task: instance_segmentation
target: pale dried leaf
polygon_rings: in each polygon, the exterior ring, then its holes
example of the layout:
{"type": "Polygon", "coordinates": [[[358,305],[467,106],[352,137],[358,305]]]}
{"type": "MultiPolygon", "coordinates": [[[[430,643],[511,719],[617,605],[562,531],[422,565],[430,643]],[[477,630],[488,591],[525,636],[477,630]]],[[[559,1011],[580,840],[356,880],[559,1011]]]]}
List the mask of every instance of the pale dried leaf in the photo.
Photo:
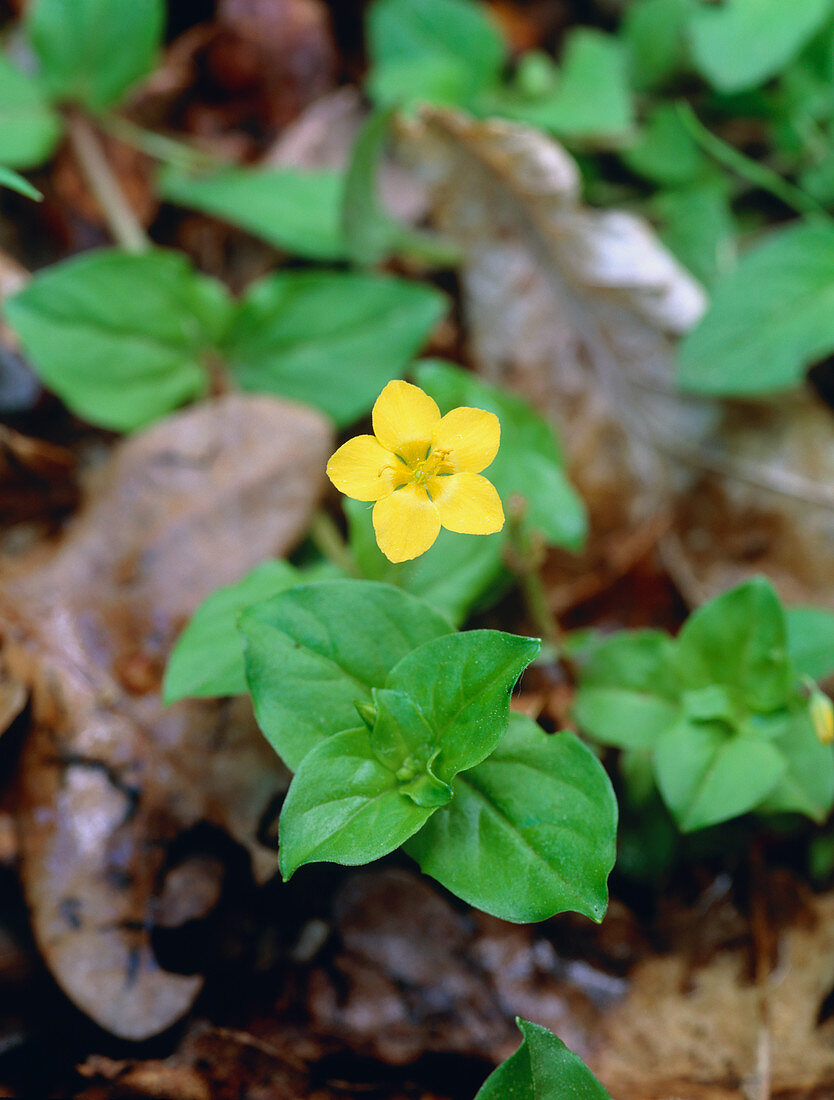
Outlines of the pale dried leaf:
{"type": "Polygon", "coordinates": [[[314,411],[266,397],[229,395],[172,417],[118,447],[96,495],[51,558],[4,576],[0,599],[8,668],[31,688],[34,727],[22,753],[19,824],[23,880],[38,944],[64,992],[104,1028],[126,1038],[143,1039],[165,1029],[188,1009],[201,984],[200,976],[176,976],[160,969],[149,942],[168,842],[202,820],[220,825],[249,849],[261,878],[274,868],[276,855],[258,841],[260,818],[286,784],[286,773],[257,730],[246,699],[222,703],[189,701],[164,709],[158,690],[168,650],[185,620],[210,592],[239,578],[261,560],[288,551],[303,533],[322,486],[324,465],[332,444],[328,422],[314,411]]]}
{"type": "MultiPolygon", "coordinates": [[[[589,561],[607,539],[615,553],[625,536],[643,528],[656,540],[672,500],[690,481],[691,469],[670,460],[670,451],[683,440],[697,441],[715,420],[718,406],[674,394],[672,363],[676,338],[698,320],[705,306],[704,292],[665,249],[645,221],[625,212],[592,210],[579,204],[579,172],[573,159],[555,142],[535,129],[497,120],[480,121],[451,112],[428,108],[404,130],[403,140],[412,160],[424,164],[432,186],[433,215],[441,231],[460,247],[464,256],[461,272],[464,312],[472,360],[487,378],[519,388],[555,422],[568,450],[572,476],[590,508],[592,527],[589,561]]],[[[634,552],[644,553],[646,539],[637,538],[634,552]]]]}

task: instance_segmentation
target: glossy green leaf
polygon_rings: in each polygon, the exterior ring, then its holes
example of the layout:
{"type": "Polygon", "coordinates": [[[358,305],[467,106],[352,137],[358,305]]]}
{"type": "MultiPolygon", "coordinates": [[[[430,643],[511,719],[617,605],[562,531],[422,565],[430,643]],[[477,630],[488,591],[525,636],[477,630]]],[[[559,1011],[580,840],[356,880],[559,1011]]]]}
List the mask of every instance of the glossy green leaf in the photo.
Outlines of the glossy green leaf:
{"type": "Polygon", "coordinates": [[[293,779],[281,813],[279,828],[279,864],[284,879],[288,880],[298,867],[309,862],[328,861],[349,865],[364,864],[387,854],[413,835],[434,812],[434,808],[420,806],[404,792],[394,772],[378,760],[372,749],[368,729],[362,728],[341,732],[319,743],[306,755],[293,779]]]}
{"type": "Polygon", "coordinates": [[[351,552],[364,578],[391,583],[425,600],[458,626],[474,607],[493,603],[504,594],[512,580],[503,565],[504,536],[501,532],[488,536],[473,536],[442,530],[431,549],[417,558],[403,563],[392,563],[379,550],[372,523],[372,504],[344,498],[343,505],[348,521],[351,552]]]}
{"type": "Polygon", "coordinates": [[[138,428],[205,392],[208,384],[202,358],[227,325],[231,304],[222,285],[195,272],[184,255],[157,249],[138,255],[112,249],[87,253],[47,268],[4,304],[4,314],[19,338],[39,376],[75,413],[94,423],[120,431],[138,428]]]}
{"type": "Polygon", "coordinates": [[[325,738],[356,725],[356,702],[371,702],[371,688],[385,686],[390,670],[417,646],[451,631],[451,625],[427,604],[391,586],[353,579],[328,581],[296,587],[249,609],[238,620],[244,638],[246,673],[258,721],[266,737],[289,767],[296,770],[307,753],[325,738]]]}
{"type": "Polygon", "coordinates": [[[786,762],[777,748],[768,741],[730,732],[723,723],[682,721],[660,736],[654,759],[655,775],[663,798],[683,832],[690,832],[736,817],[753,809],[773,791],[786,769],[786,762]]]}
{"type": "Polygon", "coordinates": [[[834,673],[834,613],[825,609],[805,607],[786,608],[787,638],[788,651],[793,664],[798,673],[819,681],[834,673]]]}
{"type": "Polygon", "coordinates": [[[377,103],[396,104],[423,101],[464,106],[498,79],[505,61],[506,46],[499,30],[491,21],[481,5],[470,0],[374,0],[367,12],[367,34],[372,65],[368,80],[369,93],[377,103]]]}
{"type": "Polygon", "coordinates": [[[425,284],[371,274],[299,272],[274,275],[260,281],[247,291],[224,347],[232,371],[244,389],[269,392],[308,403],[328,413],[338,425],[347,425],[368,411],[387,382],[402,373],[447,308],[445,296],[425,284]]]}
{"type": "Polygon", "coordinates": [[[684,625],[677,639],[677,665],[683,687],[694,689],[715,685],[725,685],[738,692],[748,707],[757,712],[773,711],[785,705],[794,688],[795,676],[787,655],[787,630],[784,611],[777,595],[769,582],[763,578],[755,578],[722,594],[694,612],[684,625]]]}
{"type": "Polygon", "coordinates": [[[94,111],[99,111],[120,100],[133,84],[153,71],[161,45],[166,13],[164,0],[64,0],[30,0],[24,15],[25,29],[41,64],[43,83],[53,98],[80,103],[94,111]]]}
{"type": "Polygon", "coordinates": [[[497,749],[479,765],[453,780],[454,800],[436,813],[405,848],[425,871],[470,904],[503,919],[521,922],[543,920],[558,912],[572,909],[600,922],[607,906],[607,879],[615,860],[617,807],[610,781],[598,760],[571,732],[548,736],[529,718],[511,713],[508,730],[497,749]]]}
{"type": "Polygon", "coordinates": [[[674,643],[668,635],[659,631],[621,632],[596,649],[582,677],[574,705],[574,716],[581,729],[601,743],[635,750],[652,748],[661,734],[675,723],[680,713],[680,686],[674,665],[674,643]]]}
{"type": "Polygon", "coordinates": [[[433,732],[433,746],[437,753],[433,772],[448,784],[457,773],[473,767],[489,755],[498,744],[506,728],[509,712],[509,694],[524,669],[540,652],[541,641],[492,630],[475,630],[436,637],[414,649],[401,659],[388,675],[385,686],[408,695],[425,717],[433,732]]]}
{"type": "Polygon", "coordinates": [[[49,157],[61,136],[62,127],[60,118],[52,109],[40,85],[30,76],[20,70],[0,54],[0,164],[16,168],[27,168],[39,165],[49,157]]]}
{"type": "Polygon", "coordinates": [[[170,202],[205,212],[260,237],[277,248],[316,260],[339,260],[347,255],[340,221],[344,181],[336,172],[304,170],[292,168],[272,169],[245,167],[229,167],[215,172],[195,174],[169,165],[160,175],[158,183],[161,196],[170,202]]]}
{"type": "Polygon", "coordinates": [[[516,1022],[523,1035],[522,1046],[493,1072],[479,1091],[475,1100],[612,1100],[608,1093],[576,1054],[570,1051],[560,1039],[540,1025],[518,1018],[516,1022]]]}
{"type": "Polygon", "coordinates": [[[660,191],[652,198],[652,209],[657,218],[661,240],[696,278],[710,288],[734,267],[736,260],[736,228],[730,204],[730,190],[724,177],[715,177],[689,186],[660,191]]]}
{"type": "Polygon", "coordinates": [[[244,610],[299,583],[302,575],[298,569],[281,559],[260,564],[239,581],[216,591],[202,603],[178,638],[169,658],[163,684],[163,698],[167,705],[184,697],[216,697],[243,694],[247,689],[242,643],[237,627],[238,617],[244,610]]]}
{"type": "Polygon", "coordinates": [[[721,4],[701,3],[693,6],[689,22],[692,57],[697,68],[712,85],[721,92],[734,93],[753,87],[774,76],[796,55],[833,12],[832,0],[802,0],[800,4],[786,5],[783,0],[725,0],[721,4]]]}
{"type": "Polygon", "coordinates": [[[576,28],[569,32],[554,90],[541,96],[529,97],[508,91],[498,90],[478,103],[481,113],[494,113],[508,116],[549,131],[561,137],[593,141],[624,136],[633,124],[632,102],[627,78],[626,55],[620,42],[598,30],[587,28],[576,28]]]}
{"type": "Polygon", "coordinates": [[[823,223],[802,223],[770,234],[766,240],[743,257],[736,270],[716,284],[711,306],[699,324],[684,338],[679,351],[678,384],[692,392],[727,396],[761,394],[784,390],[800,384],[808,367],[834,350],[834,227],[823,223]]]}
{"type": "Polygon", "coordinates": [[[28,180],[12,169],[4,165],[0,164],[0,186],[17,192],[22,195],[35,201],[41,201],[43,197],[42,193],[35,188],[28,180]]]}
{"type": "Polygon", "coordinates": [[[501,422],[501,442],[497,456],[484,473],[496,486],[505,504],[517,493],[527,501],[526,523],[543,534],[550,543],[575,550],[581,546],[586,534],[587,522],[584,505],[566,477],[563,457],[549,425],[530,405],[518,396],[482,381],[471,373],[440,360],[424,360],[417,366],[416,377],[418,384],[435,399],[444,413],[458,406],[476,407],[495,413],[501,422]]]}

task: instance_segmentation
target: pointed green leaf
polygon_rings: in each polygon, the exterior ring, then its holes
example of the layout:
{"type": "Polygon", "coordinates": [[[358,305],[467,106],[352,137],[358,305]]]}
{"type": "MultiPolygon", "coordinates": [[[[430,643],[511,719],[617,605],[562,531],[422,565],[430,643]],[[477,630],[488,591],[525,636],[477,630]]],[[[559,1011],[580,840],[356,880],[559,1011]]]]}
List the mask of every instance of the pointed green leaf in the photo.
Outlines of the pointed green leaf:
{"type": "Polygon", "coordinates": [[[619,633],[596,649],[581,679],[581,685],[574,704],[574,715],[581,728],[602,744],[638,750],[652,748],[659,735],[676,721],[680,708],[680,686],[675,672],[673,640],[661,631],[645,630],[619,633]]]}
{"type": "Polygon", "coordinates": [[[163,699],[168,704],[185,697],[206,697],[242,694],[247,690],[242,643],[237,627],[238,617],[244,610],[299,583],[302,574],[288,562],[277,560],[262,563],[236,583],[217,590],[202,603],[178,638],[168,661],[163,684],[163,699]]]}
{"type": "Polygon", "coordinates": [[[514,712],[500,746],[482,763],[453,780],[454,799],[437,813],[405,847],[424,871],[469,903],[502,919],[521,922],[543,920],[558,912],[572,909],[600,922],[607,906],[607,880],[616,856],[617,805],[610,781],[598,760],[571,732],[548,736],[531,720],[514,712]]]}
{"type": "Polygon", "coordinates": [[[346,256],[340,220],[344,181],[336,172],[304,170],[294,168],[272,169],[245,167],[231,167],[208,173],[193,173],[178,167],[169,166],[160,174],[158,182],[161,196],[169,202],[202,211],[247,231],[280,249],[316,260],[340,260],[346,256]]]}
{"type": "Polygon", "coordinates": [[[506,729],[509,713],[509,695],[522,670],[540,653],[540,640],[489,630],[476,630],[436,637],[408,653],[389,673],[385,686],[406,693],[420,710],[433,732],[433,749],[438,753],[434,767],[435,774],[448,784],[458,772],[474,767],[493,751],[506,729]]]}
{"type": "Polygon", "coordinates": [[[232,371],[244,389],[275,393],[313,405],[329,414],[341,426],[368,412],[382,388],[393,378],[400,375],[446,310],[446,298],[431,287],[402,279],[357,273],[307,272],[274,275],[255,284],[247,293],[224,346],[232,371]]]}
{"type": "Polygon", "coordinates": [[[68,0],[29,0],[24,17],[25,28],[41,64],[44,84],[53,98],[80,103],[94,111],[99,111],[121,99],[131,86],[154,69],[161,45],[165,21],[165,4],[162,0],[68,0]]]}
{"type": "Polygon", "coordinates": [[[834,672],[834,614],[824,608],[786,608],[786,615],[788,639],[788,650],[794,666],[798,673],[818,680],[826,678],[834,672]]]}
{"type": "Polygon", "coordinates": [[[517,1018],[516,1022],[523,1035],[522,1045],[515,1053],[493,1072],[479,1091],[475,1100],[611,1100],[611,1097],[578,1056],[569,1050],[561,1040],[542,1026],[517,1018]]]}
{"type": "Polygon", "coordinates": [[[42,193],[35,188],[28,180],[12,169],[0,164],[0,187],[5,187],[35,201],[41,201],[43,197],[42,193]]]}
{"type": "Polygon", "coordinates": [[[818,739],[806,703],[787,717],[782,731],[772,742],[773,747],[780,752],[786,765],[785,771],[775,787],[756,808],[758,812],[796,812],[804,814],[820,824],[826,819],[834,803],[834,750],[830,744],[822,744],[818,739]]]}
{"type": "Polygon", "coordinates": [[[238,621],[244,638],[246,672],[258,722],[269,741],[291,769],[297,769],[306,753],[323,739],[356,725],[356,702],[371,702],[371,688],[384,686],[390,670],[415,647],[451,631],[451,625],[429,605],[393,587],[368,581],[338,580],[299,586],[247,610],[238,621]]]}
{"type": "Polygon", "coordinates": [[[306,756],[293,779],[281,812],[279,828],[279,863],[285,881],[304,863],[323,861],[352,865],[367,863],[392,851],[417,831],[434,811],[433,807],[420,806],[405,794],[395,774],[377,759],[373,751],[367,728],[343,731],[316,745],[306,756]]]}
{"type": "Polygon", "coordinates": [[[18,69],[4,57],[0,55],[0,164],[17,168],[27,168],[39,165],[49,157],[61,136],[62,127],[60,118],[51,108],[40,86],[32,77],[18,69]]]}
{"type": "Polygon", "coordinates": [[[208,378],[201,358],[227,325],[231,304],[223,286],[197,273],[182,254],[155,249],[139,255],[112,249],[86,253],[44,269],[4,305],[5,316],[20,339],[39,376],[73,411],[91,422],[120,431],[138,428],[205,392],[208,378]]]}
{"type": "Polygon", "coordinates": [[[787,630],[784,610],[771,584],[763,578],[755,578],[722,594],[694,612],[684,625],[677,639],[677,660],[679,675],[684,688],[698,688],[721,683],[737,691],[752,710],[762,712],[775,710],[785,705],[794,688],[795,675],[787,655],[787,630]]]}
{"type": "Polygon", "coordinates": [[[654,759],[655,775],[663,798],[683,832],[690,832],[736,817],[753,809],[775,789],[787,766],[782,754],[769,741],[730,732],[721,723],[694,723],[683,720],[660,737],[654,759]]]}

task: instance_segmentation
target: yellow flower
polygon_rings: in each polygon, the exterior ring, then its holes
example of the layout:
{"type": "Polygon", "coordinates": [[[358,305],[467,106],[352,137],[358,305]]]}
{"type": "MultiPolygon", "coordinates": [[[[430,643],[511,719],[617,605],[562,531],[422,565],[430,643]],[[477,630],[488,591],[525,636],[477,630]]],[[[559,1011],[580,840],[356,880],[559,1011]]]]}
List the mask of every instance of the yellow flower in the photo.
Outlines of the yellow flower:
{"type": "Polygon", "coordinates": [[[815,686],[810,696],[810,712],[815,731],[819,740],[823,744],[829,744],[834,742],[834,708],[830,698],[815,686]]]}
{"type": "Polygon", "coordinates": [[[374,501],[373,522],[379,548],[393,562],[407,561],[422,554],[434,544],[441,527],[461,533],[490,534],[501,530],[505,518],[496,488],[479,473],[493,461],[500,443],[500,424],[495,414],[475,408],[459,407],[442,416],[434,400],[418,387],[398,379],[387,384],[374,405],[372,416],[374,435],[362,435],[349,440],[334,453],[327,466],[328,477],[342,493],[360,501],[374,501]]]}

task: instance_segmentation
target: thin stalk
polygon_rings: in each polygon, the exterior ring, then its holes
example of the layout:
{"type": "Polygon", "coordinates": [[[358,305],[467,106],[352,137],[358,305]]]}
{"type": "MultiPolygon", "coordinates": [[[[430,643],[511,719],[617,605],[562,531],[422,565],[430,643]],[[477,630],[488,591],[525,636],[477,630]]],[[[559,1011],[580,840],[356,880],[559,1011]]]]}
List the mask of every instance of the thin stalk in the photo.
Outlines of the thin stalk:
{"type": "Polygon", "coordinates": [[[136,254],[150,249],[151,243],[125,196],[99,140],[89,120],[81,114],[73,112],[67,115],[67,130],[71,146],[83,175],[96,199],[114,240],[126,250],[136,254]]]}
{"type": "Polygon", "coordinates": [[[507,512],[507,525],[509,542],[508,565],[517,578],[527,612],[542,640],[554,653],[569,675],[574,675],[571,663],[564,654],[564,635],[550,604],[541,574],[541,567],[544,557],[543,547],[535,541],[525,524],[526,502],[522,497],[512,497],[508,503],[507,512]]]}
{"type": "Polygon", "coordinates": [[[229,162],[168,136],[144,129],[129,120],[116,115],[106,115],[101,120],[102,128],[118,139],[151,157],[161,162],[188,169],[228,167],[229,162]]]}
{"type": "Polygon", "coordinates": [[[706,153],[723,166],[749,182],[753,186],[767,191],[800,215],[818,215],[830,220],[830,215],[820,204],[804,191],[788,182],[775,171],[747,156],[718,137],[701,122],[690,105],[684,102],[678,102],[677,109],[680,120],[689,134],[706,153]]]}
{"type": "Polygon", "coordinates": [[[362,575],[340,531],[330,515],[322,509],[317,509],[313,515],[309,531],[309,535],[313,543],[322,555],[336,566],[349,577],[360,578],[362,575]]]}

